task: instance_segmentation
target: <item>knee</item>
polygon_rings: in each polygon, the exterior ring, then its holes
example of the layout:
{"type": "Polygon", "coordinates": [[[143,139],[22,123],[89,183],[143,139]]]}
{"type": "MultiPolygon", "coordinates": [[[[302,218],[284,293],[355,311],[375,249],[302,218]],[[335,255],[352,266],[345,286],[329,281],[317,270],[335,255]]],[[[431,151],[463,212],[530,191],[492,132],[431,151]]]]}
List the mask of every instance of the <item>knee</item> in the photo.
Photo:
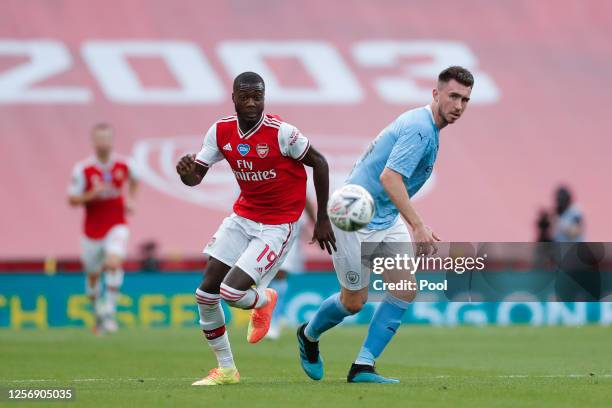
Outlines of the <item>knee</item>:
{"type": "Polygon", "coordinates": [[[207,293],[219,293],[220,289],[220,282],[217,280],[208,278],[205,274],[205,276],[202,283],[199,288],[199,290],[200,290],[207,293]]]}
{"type": "Polygon", "coordinates": [[[230,286],[223,281],[220,286],[220,297],[228,304],[232,305],[236,302],[240,301],[245,295],[245,291],[238,290],[230,286]]]}
{"type": "Polygon", "coordinates": [[[108,271],[105,275],[105,281],[108,290],[119,290],[123,283],[124,277],[124,275],[122,271],[113,271],[112,273],[108,273],[108,271]]]}
{"type": "Polygon", "coordinates": [[[400,291],[390,291],[389,294],[395,298],[399,299],[400,300],[409,303],[413,302],[416,297],[417,293],[416,291],[404,290],[400,291]]]}
{"type": "Polygon", "coordinates": [[[355,314],[361,311],[363,307],[367,300],[367,296],[363,296],[360,294],[352,294],[348,295],[345,293],[341,293],[340,299],[342,304],[349,313],[355,314]]]}
{"type": "Polygon", "coordinates": [[[105,270],[108,272],[113,273],[117,271],[117,270],[121,268],[121,259],[119,256],[113,255],[109,255],[111,256],[108,256],[105,262],[105,270]]]}
{"type": "Polygon", "coordinates": [[[195,299],[197,304],[205,309],[214,309],[220,302],[221,297],[219,294],[211,293],[206,291],[201,288],[198,288],[195,293],[195,299]]]}
{"type": "Polygon", "coordinates": [[[90,285],[95,285],[99,282],[100,276],[100,274],[98,273],[89,273],[86,275],[87,283],[90,285]]]}

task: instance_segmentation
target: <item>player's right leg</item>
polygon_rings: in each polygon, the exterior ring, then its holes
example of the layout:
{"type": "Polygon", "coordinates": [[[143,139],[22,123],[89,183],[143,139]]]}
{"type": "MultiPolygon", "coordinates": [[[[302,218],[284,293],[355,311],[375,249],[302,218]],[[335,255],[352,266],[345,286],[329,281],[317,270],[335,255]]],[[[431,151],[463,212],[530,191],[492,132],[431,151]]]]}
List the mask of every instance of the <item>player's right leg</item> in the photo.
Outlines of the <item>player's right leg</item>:
{"type": "MultiPolygon", "coordinates": [[[[389,292],[377,307],[369,326],[367,336],[354,363],[349,370],[347,381],[353,383],[381,383],[386,384],[399,382],[399,380],[381,376],[375,370],[375,360],[380,356],[399,328],[404,314],[416,295],[416,291],[402,290],[389,292]]],[[[399,255],[406,255],[413,258],[411,239],[407,227],[399,217],[397,221],[391,228],[378,231],[369,237],[371,241],[383,243],[377,247],[375,256],[392,257],[399,255]]],[[[397,283],[410,280],[415,282],[414,271],[403,269],[388,270],[383,273],[384,280],[388,283],[397,283]]]]}
{"type": "Polygon", "coordinates": [[[103,240],[93,240],[86,237],[82,237],[81,242],[81,260],[85,274],[85,286],[86,294],[91,302],[94,315],[93,333],[98,334],[103,334],[103,322],[104,306],[101,297],[101,276],[104,260],[104,247],[103,240]]]}
{"type": "Polygon", "coordinates": [[[199,322],[206,340],[216,357],[218,366],[210,371],[206,377],[193,383],[192,385],[215,385],[234,384],[239,382],[239,374],[236,368],[225,324],[225,316],[220,301],[219,287],[221,282],[231,267],[210,256],[203,281],[195,294],[200,318],[199,322]]]}
{"type": "Polygon", "coordinates": [[[126,225],[120,224],[113,227],[109,230],[104,240],[104,247],[105,257],[104,264],[105,298],[105,307],[104,326],[105,330],[112,333],[118,331],[118,325],[116,319],[117,302],[124,279],[123,261],[127,252],[127,245],[129,237],[129,231],[126,225]]]}
{"type": "Polygon", "coordinates": [[[225,317],[220,302],[221,298],[220,291],[221,283],[248,243],[249,239],[241,227],[236,221],[236,215],[226,218],[203,252],[209,256],[209,260],[202,284],[196,291],[196,300],[198,307],[201,328],[208,344],[215,354],[218,366],[210,371],[208,375],[202,379],[193,383],[193,385],[215,385],[234,384],[239,382],[239,374],[236,368],[225,323],[225,317]]]}
{"type": "Polygon", "coordinates": [[[333,226],[336,239],[337,251],[333,253],[333,263],[342,288],[340,293],[336,293],[324,300],[310,322],[299,327],[297,333],[301,364],[303,369],[309,377],[315,380],[320,380],[324,374],[323,362],[319,354],[319,338],[323,333],[339,324],[347,317],[360,311],[367,300],[369,277],[366,270],[361,268],[361,249],[362,233],[358,231],[352,232],[341,231],[333,226]]]}

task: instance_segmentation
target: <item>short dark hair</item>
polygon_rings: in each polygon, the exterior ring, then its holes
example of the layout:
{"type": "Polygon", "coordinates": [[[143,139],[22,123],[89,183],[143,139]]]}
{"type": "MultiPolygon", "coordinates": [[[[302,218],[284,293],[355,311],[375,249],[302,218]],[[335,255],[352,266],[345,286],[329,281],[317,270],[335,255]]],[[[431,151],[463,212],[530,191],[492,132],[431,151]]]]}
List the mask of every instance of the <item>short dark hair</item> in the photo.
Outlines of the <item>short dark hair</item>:
{"type": "Polygon", "coordinates": [[[249,72],[244,72],[238,75],[234,80],[233,84],[233,88],[236,89],[241,83],[252,84],[256,84],[261,83],[265,88],[265,84],[263,79],[258,73],[247,71],[249,72]]]}
{"type": "Polygon", "coordinates": [[[451,66],[441,71],[438,77],[438,83],[447,83],[453,79],[459,83],[467,87],[473,87],[474,79],[472,73],[468,70],[460,66],[451,66]]]}
{"type": "Polygon", "coordinates": [[[111,132],[113,128],[112,127],[109,123],[103,122],[97,122],[92,128],[91,132],[92,134],[98,131],[111,130],[111,132]]]}

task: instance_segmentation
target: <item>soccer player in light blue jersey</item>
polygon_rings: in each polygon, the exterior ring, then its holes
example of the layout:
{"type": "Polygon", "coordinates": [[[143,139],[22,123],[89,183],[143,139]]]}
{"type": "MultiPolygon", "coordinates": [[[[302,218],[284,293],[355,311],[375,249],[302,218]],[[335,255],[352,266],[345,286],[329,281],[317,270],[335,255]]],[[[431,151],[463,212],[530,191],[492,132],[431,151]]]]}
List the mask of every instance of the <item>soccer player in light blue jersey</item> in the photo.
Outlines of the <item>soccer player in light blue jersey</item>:
{"type": "MultiPolygon", "coordinates": [[[[345,183],[361,185],[369,191],[375,201],[376,213],[369,225],[359,231],[347,232],[334,228],[338,250],[333,255],[333,264],[342,287],[341,292],[332,295],[322,303],[310,322],[299,327],[298,338],[302,368],[311,379],[320,380],[324,373],[322,359],[319,354],[318,340],[322,334],[340,323],[343,319],[360,311],[368,298],[369,272],[361,267],[361,242],[385,242],[408,243],[413,241],[405,222],[412,228],[412,237],[418,244],[420,254],[434,251],[434,242],[439,240],[435,233],[427,226],[416,211],[410,198],[415,195],[431,175],[438,151],[440,130],[459,119],[467,107],[474,82],[472,74],[464,67],[452,66],[439,73],[437,85],[432,91],[433,101],[430,105],[405,112],[382,131],[355,165],[345,183]]],[[[375,312],[369,327],[367,336],[358,355],[347,376],[348,382],[385,383],[396,383],[400,380],[382,377],[374,369],[375,362],[398,329],[404,313],[416,295],[415,291],[396,291],[387,294],[375,312]]]]}

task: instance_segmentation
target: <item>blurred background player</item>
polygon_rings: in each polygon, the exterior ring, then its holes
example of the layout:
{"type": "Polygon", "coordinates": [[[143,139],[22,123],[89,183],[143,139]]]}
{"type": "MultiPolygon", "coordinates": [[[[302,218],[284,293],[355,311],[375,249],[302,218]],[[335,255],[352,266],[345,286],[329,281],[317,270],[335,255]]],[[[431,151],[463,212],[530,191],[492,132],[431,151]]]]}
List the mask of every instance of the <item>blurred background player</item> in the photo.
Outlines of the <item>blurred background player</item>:
{"type": "MultiPolygon", "coordinates": [[[[342,231],[334,226],[339,250],[333,254],[334,269],[341,284],[341,292],[333,295],[324,301],[310,321],[299,328],[297,333],[302,367],[310,379],[319,380],[323,377],[323,362],[319,355],[318,342],[320,335],[341,322],[348,316],[358,313],[368,299],[369,273],[361,265],[361,242],[394,242],[398,244],[412,242],[411,236],[403,219],[411,226],[414,241],[419,243],[419,253],[431,253],[434,242],[440,240],[423,221],[410,201],[431,175],[438,151],[440,130],[458,120],[464,112],[469,101],[474,81],[472,74],[465,68],[454,66],[443,70],[439,75],[437,85],[432,91],[433,101],[430,105],[411,110],[401,115],[380,133],[356,164],[346,180],[346,184],[358,184],[368,190],[374,199],[376,208],[375,216],[365,228],[351,232],[342,231]]],[[[348,382],[395,383],[400,381],[380,376],[374,369],[375,359],[379,357],[398,329],[404,314],[415,295],[415,291],[389,293],[378,307],[370,323],[367,336],[358,355],[347,376],[348,382]]],[[[406,277],[414,280],[414,274],[406,277]]]]}
{"type": "Polygon", "coordinates": [[[568,187],[564,186],[559,186],[555,193],[555,214],[553,226],[553,242],[582,242],[585,240],[584,233],[584,224],[582,212],[573,202],[573,197],[568,187]]]}
{"type": "Polygon", "coordinates": [[[183,184],[194,187],[202,181],[211,165],[224,159],[229,163],[240,188],[240,194],[233,207],[233,214],[226,218],[204,250],[209,259],[202,283],[196,292],[201,327],[207,341],[217,358],[218,367],[211,370],[208,375],[192,385],[217,385],[238,383],[240,377],[235,365],[225,324],[225,318],[220,303],[221,298],[232,307],[252,310],[246,340],[255,344],[267,334],[277,295],[273,289],[267,288],[296,239],[295,224],[302,214],[306,200],[306,185],[307,177],[304,165],[312,167],[318,212],[313,235],[322,249],[326,248],[330,254],[336,243],[326,211],[329,185],[329,169],[325,159],[296,128],[275,116],[264,113],[265,85],[260,75],[246,71],[235,78],[232,95],[236,114],[219,120],[212,125],[205,136],[200,152],[196,155],[185,155],[179,161],[176,168],[183,184]]]}
{"type": "Polygon", "coordinates": [[[94,155],[76,164],[73,169],[72,178],[68,191],[68,202],[74,206],[85,206],[84,234],[81,241],[82,249],[81,260],[86,276],[86,292],[92,303],[95,317],[94,332],[99,334],[104,331],[114,332],[117,330],[116,313],[117,300],[124,277],[122,263],[126,253],[129,234],[125,213],[134,211],[134,200],[138,186],[137,176],[133,165],[113,153],[113,130],[110,125],[103,123],[94,126],[91,132],[94,155]],[[101,276],[104,272],[105,298],[101,299],[101,276]],[[128,192],[123,196],[126,184],[128,192]]]}
{"type": "Polygon", "coordinates": [[[288,252],[287,256],[273,281],[271,283],[269,287],[277,291],[278,296],[278,301],[273,313],[269,331],[266,336],[266,338],[273,340],[280,338],[282,327],[286,318],[285,314],[286,306],[286,295],[289,290],[289,282],[288,275],[292,274],[303,273],[304,269],[304,262],[302,250],[302,244],[300,238],[302,234],[304,226],[308,221],[314,225],[316,221],[316,216],[315,209],[307,198],[304,212],[300,218],[296,223],[295,233],[297,237],[297,241],[288,252]]]}

